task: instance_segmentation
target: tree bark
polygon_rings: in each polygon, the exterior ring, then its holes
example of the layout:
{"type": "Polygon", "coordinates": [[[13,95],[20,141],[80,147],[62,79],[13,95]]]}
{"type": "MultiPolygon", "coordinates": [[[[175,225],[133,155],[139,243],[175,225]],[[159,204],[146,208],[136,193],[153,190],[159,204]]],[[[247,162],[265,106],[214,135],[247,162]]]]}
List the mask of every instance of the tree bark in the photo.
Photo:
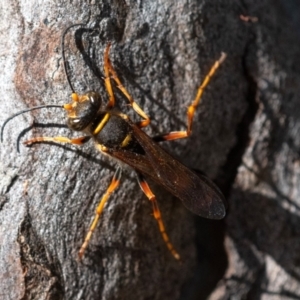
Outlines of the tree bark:
{"type": "Polygon", "coordinates": [[[237,299],[300,299],[299,264],[299,207],[300,202],[299,193],[299,102],[300,88],[299,84],[300,68],[299,59],[300,51],[299,44],[300,34],[299,30],[300,8],[298,1],[261,1],[258,5],[251,1],[244,1],[248,8],[248,14],[255,16],[259,22],[250,25],[253,37],[248,47],[245,63],[251,90],[249,94],[249,118],[253,120],[247,129],[248,141],[241,156],[241,161],[230,195],[230,212],[226,221],[227,226],[225,244],[228,255],[228,268],[216,291],[211,295],[210,299],[229,299],[233,296],[237,299]]]}
{"type": "MultiPolygon", "coordinates": [[[[210,83],[195,116],[192,136],[188,139],[163,145],[186,165],[205,172],[218,183],[228,200],[230,208],[225,223],[200,219],[187,212],[180,202],[158,186],[150,183],[157,197],[166,227],[172,241],[182,258],[182,263],[175,262],[161,239],[149,202],[140,190],[132,172],[126,172],[120,188],[111,196],[82,261],[78,261],[78,251],[88,229],[97,203],[108,186],[117,163],[102,156],[90,143],[80,147],[44,143],[25,148],[22,142],[34,136],[77,136],[65,127],[65,114],[59,109],[43,109],[19,116],[6,125],[1,149],[0,206],[0,299],[203,299],[209,296],[213,299],[246,298],[299,297],[298,251],[299,171],[298,99],[299,53],[296,8],[290,15],[292,0],[284,2],[265,0],[258,4],[254,1],[156,1],[77,1],[70,3],[63,1],[1,1],[1,7],[1,109],[0,122],[22,109],[43,104],[63,104],[69,102],[71,91],[64,74],[60,39],[65,28],[76,23],[87,24],[71,29],[66,36],[65,49],[72,84],[80,94],[90,90],[100,91],[104,102],[109,100],[103,82],[103,52],[108,42],[112,43],[110,58],[122,81],[133,97],[151,118],[153,124],[145,130],[151,135],[186,129],[186,108],[194,98],[198,86],[222,51],[229,55],[210,83]],[[258,17],[247,22],[239,17],[243,14],[258,17]]],[[[118,105],[131,116],[126,100],[116,91],[118,105]]]]}

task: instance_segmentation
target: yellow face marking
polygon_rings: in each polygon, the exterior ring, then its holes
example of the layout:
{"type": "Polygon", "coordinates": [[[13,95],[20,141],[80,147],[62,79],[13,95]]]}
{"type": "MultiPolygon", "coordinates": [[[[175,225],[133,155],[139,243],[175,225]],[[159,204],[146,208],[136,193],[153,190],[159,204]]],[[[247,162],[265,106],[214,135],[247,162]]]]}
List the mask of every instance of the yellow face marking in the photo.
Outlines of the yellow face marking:
{"type": "Polygon", "coordinates": [[[73,108],[72,104],[71,104],[67,103],[69,104],[64,104],[64,106],[63,106],[65,110],[69,111],[73,109],[73,108]]]}
{"type": "Polygon", "coordinates": [[[79,99],[79,95],[76,93],[72,93],[71,97],[74,102],[77,102],[79,99]]]}
{"type": "Polygon", "coordinates": [[[98,134],[103,128],[108,121],[110,117],[110,114],[108,113],[106,113],[104,117],[98,125],[94,131],[93,134],[98,134]]]}
{"type": "Polygon", "coordinates": [[[77,117],[76,112],[76,110],[75,110],[78,103],[79,102],[84,102],[89,100],[89,98],[86,94],[82,95],[78,95],[77,93],[72,93],[71,97],[72,99],[72,103],[68,103],[63,105],[64,109],[67,111],[68,115],[69,118],[73,118],[77,117]]]}
{"type": "Polygon", "coordinates": [[[131,140],[132,138],[131,134],[128,134],[122,142],[121,145],[121,147],[126,147],[131,140]]]}
{"type": "Polygon", "coordinates": [[[86,94],[82,94],[84,95],[77,95],[77,99],[73,101],[76,102],[82,102],[89,101],[89,96],[86,94]]]}

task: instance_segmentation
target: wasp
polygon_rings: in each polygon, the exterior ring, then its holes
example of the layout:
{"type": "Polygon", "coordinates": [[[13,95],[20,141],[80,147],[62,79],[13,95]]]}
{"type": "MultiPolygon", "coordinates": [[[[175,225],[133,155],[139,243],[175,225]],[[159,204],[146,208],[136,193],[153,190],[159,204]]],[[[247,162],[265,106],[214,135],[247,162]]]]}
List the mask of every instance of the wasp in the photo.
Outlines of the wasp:
{"type": "MultiPolygon", "coordinates": [[[[4,128],[8,121],[21,114],[37,109],[55,107],[63,109],[67,116],[67,125],[71,130],[82,132],[81,137],[71,139],[63,136],[47,137],[43,136],[35,137],[24,142],[26,146],[41,142],[50,142],[80,145],[92,140],[99,151],[131,167],[135,173],[140,187],[152,204],[153,216],[157,222],[160,233],[168,249],[175,259],[179,260],[180,256],[169,239],[156,198],[147,182],[146,177],[151,179],[181,200],[188,209],[195,214],[210,219],[220,219],[224,217],[226,212],[224,196],[216,185],[206,176],[197,174],[182,164],[159,146],[159,142],[168,141],[186,138],[191,135],[193,119],[196,109],[201,100],[203,92],[214,74],[226,57],[225,53],[221,54],[220,58],[214,63],[202,84],[198,87],[196,96],[187,109],[187,129],[182,131],[175,131],[153,137],[146,134],[142,129],[150,124],[150,118],[135,101],[121,82],[111,62],[109,55],[111,44],[108,43],[104,52],[104,83],[108,96],[106,105],[98,92],[90,91],[84,94],[79,94],[75,92],[68,73],[64,49],[64,36],[70,28],[81,24],[76,24],[67,28],[62,36],[62,55],[65,73],[71,90],[71,102],[63,105],[47,105],[37,106],[21,111],[6,119],[1,130],[1,142],[3,138],[4,128]],[[138,122],[133,122],[129,116],[116,109],[116,100],[114,83],[128,101],[133,110],[142,119],[138,122]]],[[[96,210],[95,215],[78,254],[80,259],[83,257],[107,201],[120,184],[122,172],[122,163],[116,170],[106,191],[100,200],[96,210]]]]}

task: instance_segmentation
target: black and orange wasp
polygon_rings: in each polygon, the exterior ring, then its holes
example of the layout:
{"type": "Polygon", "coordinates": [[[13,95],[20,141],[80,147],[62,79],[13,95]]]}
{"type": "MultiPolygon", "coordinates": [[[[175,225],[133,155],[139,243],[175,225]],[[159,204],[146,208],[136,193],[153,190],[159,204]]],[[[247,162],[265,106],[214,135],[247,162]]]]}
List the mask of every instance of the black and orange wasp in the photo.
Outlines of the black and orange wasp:
{"type": "MultiPolygon", "coordinates": [[[[34,143],[45,142],[66,143],[70,144],[81,145],[92,139],[99,151],[130,166],[136,174],[139,185],[146,196],[152,203],[154,217],[158,224],[159,230],[166,245],[174,258],[179,260],[180,256],[172,244],[166,232],[157,201],[144,177],[149,177],[183,202],[188,209],[195,214],[210,219],[220,219],[224,217],[226,212],[224,197],[218,187],[206,176],[197,174],[179,162],[158,145],[159,142],[186,138],[191,135],[193,118],[196,108],[199,104],[204,90],[210,80],[226,57],[225,53],[215,62],[203,82],[198,88],[195,98],[187,110],[187,129],[183,131],[175,131],[154,137],[149,136],[141,129],[150,124],[150,118],[133,99],[121,82],[110,60],[109,54],[111,43],[107,44],[104,54],[104,84],[109,97],[107,104],[103,104],[102,98],[99,93],[92,91],[79,95],[75,91],[69,77],[64,48],[64,39],[67,31],[72,27],[84,24],[74,24],[66,29],[62,36],[62,55],[65,73],[70,87],[72,91],[71,102],[63,105],[48,105],[36,106],[19,112],[6,119],[1,130],[1,142],[3,138],[4,128],[8,121],[21,114],[38,109],[54,107],[63,108],[67,114],[67,125],[71,130],[84,132],[82,137],[72,139],[60,136],[50,137],[35,137],[23,143],[28,146],[34,143]],[[135,112],[143,119],[136,124],[128,116],[115,108],[116,99],[113,89],[112,80],[123,94],[135,112]]],[[[89,230],[79,251],[79,257],[82,258],[98,222],[105,205],[110,196],[120,184],[122,169],[121,164],[115,172],[109,186],[98,204],[95,215],[89,230]]]]}

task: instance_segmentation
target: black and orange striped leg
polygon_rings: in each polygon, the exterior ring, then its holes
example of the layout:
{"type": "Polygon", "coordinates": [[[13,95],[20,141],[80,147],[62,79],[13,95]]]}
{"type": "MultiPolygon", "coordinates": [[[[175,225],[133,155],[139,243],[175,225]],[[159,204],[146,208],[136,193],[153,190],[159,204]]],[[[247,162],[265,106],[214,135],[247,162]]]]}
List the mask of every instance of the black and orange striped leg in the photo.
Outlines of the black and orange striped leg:
{"type": "Polygon", "coordinates": [[[152,192],[147,182],[146,182],[144,178],[141,174],[137,173],[137,176],[139,184],[142,190],[150,201],[151,201],[153,210],[153,215],[156,220],[158,224],[159,230],[166,245],[169,250],[175,259],[180,260],[180,256],[177,251],[176,251],[167,234],[165,228],[162,218],[155,195],[152,192]]]}
{"type": "MultiPolygon", "coordinates": [[[[104,66],[106,79],[110,77],[106,75],[107,70],[111,74],[113,79],[116,83],[119,89],[124,95],[128,100],[130,104],[137,114],[144,119],[136,124],[141,128],[141,127],[145,127],[150,124],[150,119],[149,117],[134,100],[127,90],[123,85],[117,75],[117,73],[114,68],[109,58],[109,54],[110,44],[108,44],[108,45],[105,52],[104,61],[104,66]]],[[[111,84],[109,83],[110,85],[108,89],[108,84],[106,87],[108,91],[109,95],[110,94],[111,84]]],[[[106,81],[110,83],[110,79],[106,81]]]]}
{"type": "Polygon", "coordinates": [[[109,53],[109,52],[111,45],[112,44],[108,43],[105,50],[104,55],[104,71],[105,77],[104,82],[105,80],[105,86],[107,91],[109,95],[109,101],[107,105],[107,109],[109,109],[115,106],[115,99],[111,83],[111,80],[109,72],[110,68],[109,53]]]}
{"type": "Polygon", "coordinates": [[[23,143],[27,146],[29,146],[35,143],[44,142],[66,143],[69,144],[82,145],[90,140],[91,137],[89,136],[85,136],[77,138],[71,139],[70,139],[66,137],[59,136],[53,137],[48,137],[42,136],[44,137],[36,137],[28,140],[23,143]]]}
{"type": "Polygon", "coordinates": [[[153,140],[157,142],[174,140],[189,137],[192,131],[192,125],[195,111],[197,107],[200,103],[202,98],[203,93],[205,89],[209,83],[211,79],[225,59],[227,54],[223,53],[222,53],[220,57],[214,64],[211,68],[209,72],[204,79],[203,83],[198,88],[196,96],[192,103],[188,108],[187,111],[187,130],[183,131],[176,131],[154,137],[153,136],[153,140]]]}
{"type": "Polygon", "coordinates": [[[175,131],[167,134],[157,135],[159,136],[152,137],[153,141],[158,142],[169,141],[184,138],[188,137],[189,135],[187,131],[175,131]]]}
{"type": "Polygon", "coordinates": [[[105,193],[102,197],[97,207],[95,212],[95,216],[93,220],[89,230],[81,247],[78,254],[80,259],[82,258],[90,240],[99,220],[102,212],[106,203],[110,196],[115,190],[119,185],[121,179],[122,171],[120,167],[118,167],[116,171],[108,188],[105,193]]]}

